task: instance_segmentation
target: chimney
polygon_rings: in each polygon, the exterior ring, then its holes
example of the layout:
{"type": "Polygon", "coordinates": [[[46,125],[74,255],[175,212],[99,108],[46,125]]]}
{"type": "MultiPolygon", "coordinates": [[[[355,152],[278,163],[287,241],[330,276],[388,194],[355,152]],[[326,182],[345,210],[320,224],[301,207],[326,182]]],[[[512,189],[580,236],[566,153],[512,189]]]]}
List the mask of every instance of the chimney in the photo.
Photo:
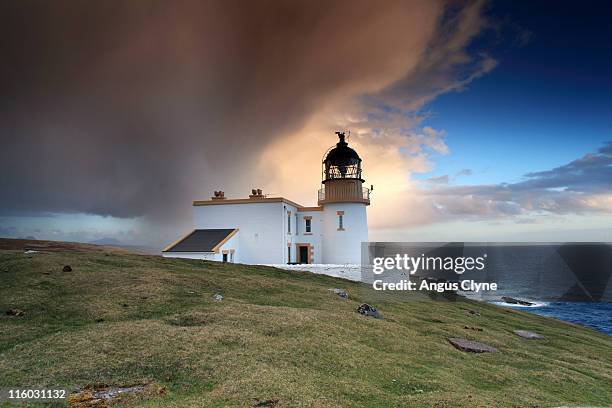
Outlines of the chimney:
{"type": "Polygon", "coordinates": [[[214,196],[211,198],[214,200],[221,200],[225,199],[224,192],[222,191],[214,191],[214,196]]]}
{"type": "Polygon", "coordinates": [[[261,189],[253,189],[252,188],[251,193],[249,196],[250,199],[258,199],[265,198],[261,189]]]}

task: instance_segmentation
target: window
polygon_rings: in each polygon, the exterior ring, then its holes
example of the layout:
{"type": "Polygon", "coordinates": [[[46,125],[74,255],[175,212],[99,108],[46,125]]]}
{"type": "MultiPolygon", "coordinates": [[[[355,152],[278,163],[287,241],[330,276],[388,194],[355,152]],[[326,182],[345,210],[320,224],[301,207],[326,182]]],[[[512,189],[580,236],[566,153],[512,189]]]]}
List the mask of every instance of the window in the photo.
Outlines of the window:
{"type": "Polygon", "coordinates": [[[310,233],[312,232],[311,227],[311,220],[310,218],[306,218],[305,221],[305,231],[306,233],[310,233]]]}
{"type": "Polygon", "coordinates": [[[230,252],[230,262],[233,263],[234,261],[234,252],[232,252],[234,251],[230,252]]]}
{"type": "Polygon", "coordinates": [[[291,213],[289,210],[287,213],[287,233],[290,234],[291,232],[291,213]]]}
{"type": "Polygon", "coordinates": [[[338,219],[338,226],[337,230],[340,231],[344,231],[344,225],[343,221],[344,211],[337,211],[338,219]]]}
{"type": "Polygon", "coordinates": [[[289,245],[287,248],[288,252],[287,254],[288,258],[287,259],[287,263],[290,263],[291,261],[291,248],[289,245]]]}

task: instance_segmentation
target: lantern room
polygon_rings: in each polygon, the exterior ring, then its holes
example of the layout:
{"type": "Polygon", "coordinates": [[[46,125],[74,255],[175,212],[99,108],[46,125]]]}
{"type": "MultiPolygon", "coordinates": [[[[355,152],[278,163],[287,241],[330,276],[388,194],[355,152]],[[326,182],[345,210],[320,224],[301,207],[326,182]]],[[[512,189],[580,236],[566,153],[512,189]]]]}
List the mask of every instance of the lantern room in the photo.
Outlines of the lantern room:
{"type": "Polygon", "coordinates": [[[370,189],[363,188],[362,184],[364,180],[362,177],[361,159],[356,151],[349,146],[344,132],[336,132],[339,139],[338,143],[327,151],[322,162],[322,187],[319,191],[318,200],[318,205],[322,205],[328,203],[360,203],[370,205],[370,189]]]}
{"type": "Polygon", "coordinates": [[[354,149],[350,148],[345,140],[345,132],[336,132],[339,138],[339,140],[335,147],[331,148],[327,153],[323,161],[322,180],[324,184],[328,181],[339,179],[355,179],[364,181],[361,177],[361,164],[362,160],[354,149]]]}

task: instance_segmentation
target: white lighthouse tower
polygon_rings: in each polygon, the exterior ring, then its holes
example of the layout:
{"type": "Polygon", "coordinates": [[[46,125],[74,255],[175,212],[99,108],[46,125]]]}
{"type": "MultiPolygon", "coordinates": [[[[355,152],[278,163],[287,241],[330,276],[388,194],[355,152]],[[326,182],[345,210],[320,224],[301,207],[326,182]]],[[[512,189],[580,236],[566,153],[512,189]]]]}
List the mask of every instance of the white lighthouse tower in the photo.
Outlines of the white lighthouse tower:
{"type": "Polygon", "coordinates": [[[322,256],[324,264],[359,264],[361,260],[361,243],[368,241],[368,230],[366,208],[370,203],[369,196],[370,190],[363,187],[364,179],[362,178],[361,159],[355,150],[349,147],[346,141],[344,132],[336,132],[339,138],[338,143],[326,153],[322,163],[322,185],[318,195],[318,205],[323,208],[323,225],[322,256]]]}

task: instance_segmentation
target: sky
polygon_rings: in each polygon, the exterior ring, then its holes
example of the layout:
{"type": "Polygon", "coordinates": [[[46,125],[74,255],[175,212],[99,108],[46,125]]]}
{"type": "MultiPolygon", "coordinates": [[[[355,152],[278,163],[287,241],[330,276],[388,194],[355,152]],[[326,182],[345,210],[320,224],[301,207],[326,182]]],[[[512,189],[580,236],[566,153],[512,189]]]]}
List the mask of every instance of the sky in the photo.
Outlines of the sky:
{"type": "Polygon", "coordinates": [[[220,188],[230,197],[245,197],[252,187],[308,205],[316,204],[322,154],[335,142],[334,130],[351,130],[350,144],[362,155],[366,183],[376,186],[368,213],[372,241],[612,241],[612,31],[605,2],[415,1],[333,1],[323,6],[305,1],[118,2],[26,1],[0,3],[0,204],[0,236],[82,241],[112,238],[128,244],[161,248],[191,228],[191,200],[206,198],[220,188]]]}
{"type": "Polygon", "coordinates": [[[612,111],[612,50],[612,26],[608,24],[603,2],[586,2],[577,7],[575,3],[538,1],[534,2],[491,2],[489,12],[502,21],[511,21],[526,32],[524,46],[512,46],[513,37],[503,38],[495,50],[499,63],[493,72],[471,83],[467,92],[445,94],[433,101],[428,108],[434,113],[430,124],[452,131],[452,137],[447,137],[447,142],[455,157],[450,155],[437,161],[436,175],[459,172],[466,161],[474,162],[475,172],[470,182],[495,183],[516,181],[520,176],[531,171],[549,169],[567,163],[580,155],[595,151],[612,137],[612,123],[609,116],[612,111]],[[515,160],[520,151],[521,161],[515,160]]]}

